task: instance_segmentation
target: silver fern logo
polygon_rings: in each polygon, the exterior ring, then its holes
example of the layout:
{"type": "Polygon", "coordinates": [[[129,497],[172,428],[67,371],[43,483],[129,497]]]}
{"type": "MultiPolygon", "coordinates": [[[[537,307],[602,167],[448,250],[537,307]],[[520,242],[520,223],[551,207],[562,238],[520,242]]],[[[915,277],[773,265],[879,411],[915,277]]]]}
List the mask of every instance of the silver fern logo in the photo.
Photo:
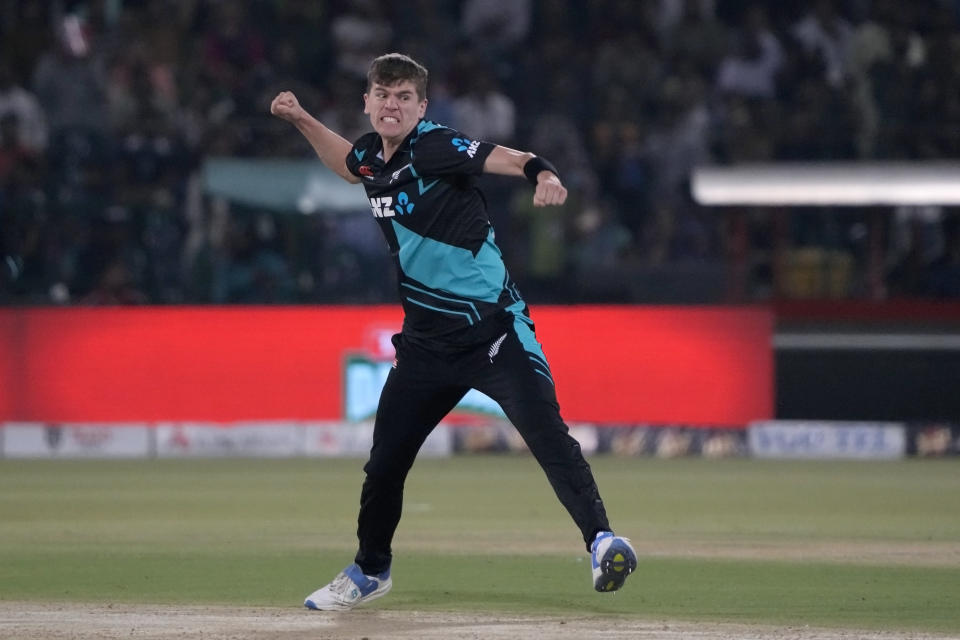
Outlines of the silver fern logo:
{"type": "Polygon", "coordinates": [[[501,346],[503,342],[507,337],[507,333],[502,334],[496,341],[492,343],[488,352],[489,359],[492,364],[494,358],[498,354],[501,346]]]}

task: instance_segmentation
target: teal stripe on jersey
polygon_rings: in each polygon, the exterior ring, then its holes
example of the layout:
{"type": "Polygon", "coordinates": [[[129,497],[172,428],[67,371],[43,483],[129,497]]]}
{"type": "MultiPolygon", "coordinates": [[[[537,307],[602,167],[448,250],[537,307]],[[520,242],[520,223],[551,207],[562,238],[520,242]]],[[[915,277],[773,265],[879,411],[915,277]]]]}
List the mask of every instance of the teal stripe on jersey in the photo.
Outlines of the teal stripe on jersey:
{"type": "Polygon", "coordinates": [[[506,271],[502,259],[502,255],[494,243],[492,229],[476,256],[466,249],[450,245],[419,235],[393,220],[392,224],[398,241],[400,265],[403,273],[435,290],[443,291],[465,298],[493,303],[499,300],[506,271]]]}
{"type": "MultiPolygon", "coordinates": [[[[506,308],[506,310],[514,314],[514,330],[521,342],[524,349],[529,355],[531,361],[544,367],[549,373],[549,366],[541,346],[537,341],[534,333],[530,326],[531,320],[521,313],[526,305],[522,300],[506,308]]],[[[550,375],[536,369],[537,372],[550,378],[550,375]]]]}
{"type": "Polygon", "coordinates": [[[433,306],[419,301],[409,297],[405,299],[413,304],[435,311],[452,315],[457,315],[464,316],[472,327],[474,323],[469,313],[456,311],[433,306]]]}
{"type": "Polygon", "coordinates": [[[534,371],[539,374],[545,377],[551,384],[555,386],[555,384],[550,375],[538,369],[534,368],[534,371]]]}
{"type": "Polygon", "coordinates": [[[422,177],[416,172],[414,167],[411,162],[409,166],[409,170],[414,177],[418,178],[418,187],[420,195],[422,195],[428,191],[439,182],[439,179],[435,179],[428,184],[424,184],[422,177]]]}
{"type": "MultiPolygon", "coordinates": [[[[401,286],[424,294],[442,300],[461,304],[469,306],[479,321],[481,317],[474,303],[467,300],[463,300],[451,297],[441,296],[421,288],[411,285],[408,283],[402,283],[401,286]]],[[[412,299],[408,298],[409,300],[413,301],[412,299]]]]}
{"type": "Polygon", "coordinates": [[[426,120],[421,120],[417,126],[417,130],[418,136],[433,130],[436,129],[443,129],[448,128],[443,125],[438,124],[434,122],[426,120]]]}

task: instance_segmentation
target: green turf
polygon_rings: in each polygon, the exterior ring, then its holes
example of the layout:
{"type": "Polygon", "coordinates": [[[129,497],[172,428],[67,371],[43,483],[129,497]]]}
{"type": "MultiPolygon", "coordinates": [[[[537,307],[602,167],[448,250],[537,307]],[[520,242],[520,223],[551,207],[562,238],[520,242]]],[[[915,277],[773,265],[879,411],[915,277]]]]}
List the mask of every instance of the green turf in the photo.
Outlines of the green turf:
{"type": "MultiPolygon", "coordinates": [[[[960,631],[960,565],[955,557],[938,568],[911,566],[901,560],[875,563],[769,560],[695,559],[670,555],[688,541],[703,548],[758,544],[787,552],[795,545],[834,542],[914,546],[960,544],[960,475],[955,461],[916,461],[871,463],[675,460],[596,458],[592,462],[615,526],[637,540],[663,542],[667,555],[643,556],[638,573],[619,594],[594,594],[589,586],[587,561],[575,529],[530,457],[506,456],[420,460],[408,482],[406,512],[396,539],[395,592],[375,606],[400,609],[492,610],[565,615],[616,614],[661,618],[949,631],[960,631]]],[[[64,461],[0,461],[0,599],[150,602],[192,602],[293,606],[348,562],[352,554],[361,460],[298,460],[64,461]]]]}

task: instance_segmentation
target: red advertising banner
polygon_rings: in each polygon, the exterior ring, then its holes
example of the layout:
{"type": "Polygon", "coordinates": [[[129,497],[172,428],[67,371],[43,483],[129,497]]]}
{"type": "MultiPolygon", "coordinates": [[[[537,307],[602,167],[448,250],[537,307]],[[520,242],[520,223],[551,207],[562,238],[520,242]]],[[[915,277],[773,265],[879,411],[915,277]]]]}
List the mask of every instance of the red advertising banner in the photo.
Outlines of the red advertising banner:
{"type": "Polygon", "coordinates": [[[19,314],[15,312],[0,310],[0,421],[14,415],[14,398],[21,396],[22,392],[18,385],[16,374],[22,359],[17,348],[21,341],[16,331],[16,324],[19,314]]]}
{"type": "MultiPolygon", "coordinates": [[[[227,421],[277,419],[337,420],[346,417],[348,398],[357,394],[347,388],[347,363],[359,358],[382,364],[393,359],[389,336],[400,328],[401,310],[393,306],[354,307],[191,307],[0,309],[0,421],[97,422],[185,420],[227,421]]],[[[532,309],[537,332],[551,366],[565,420],[620,423],[677,423],[708,426],[744,426],[748,421],[773,417],[772,315],[767,310],[723,307],[647,307],[545,306],[532,309]]]]}
{"type": "Polygon", "coordinates": [[[773,415],[774,398],[772,337],[773,316],[765,310],[721,307],[605,307],[575,306],[534,309],[537,336],[543,346],[556,382],[562,413],[569,420],[583,421],[742,426],[761,415],[773,415]]]}

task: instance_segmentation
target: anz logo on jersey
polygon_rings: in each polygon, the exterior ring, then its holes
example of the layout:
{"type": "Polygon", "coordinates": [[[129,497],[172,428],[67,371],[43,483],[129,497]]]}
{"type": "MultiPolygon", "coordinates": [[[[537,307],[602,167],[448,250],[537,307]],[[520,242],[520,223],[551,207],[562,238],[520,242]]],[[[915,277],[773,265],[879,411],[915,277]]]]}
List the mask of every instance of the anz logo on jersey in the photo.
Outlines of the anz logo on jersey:
{"type": "Polygon", "coordinates": [[[380,218],[393,217],[397,215],[403,215],[412,214],[415,207],[414,203],[410,201],[409,196],[404,192],[400,192],[397,196],[395,202],[393,196],[386,196],[370,198],[370,204],[374,218],[380,218]]]}
{"type": "Polygon", "coordinates": [[[474,158],[481,141],[471,141],[468,139],[456,137],[451,140],[451,141],[458,151],[463,152],[465,151],[470,158],[474,158]]]}

